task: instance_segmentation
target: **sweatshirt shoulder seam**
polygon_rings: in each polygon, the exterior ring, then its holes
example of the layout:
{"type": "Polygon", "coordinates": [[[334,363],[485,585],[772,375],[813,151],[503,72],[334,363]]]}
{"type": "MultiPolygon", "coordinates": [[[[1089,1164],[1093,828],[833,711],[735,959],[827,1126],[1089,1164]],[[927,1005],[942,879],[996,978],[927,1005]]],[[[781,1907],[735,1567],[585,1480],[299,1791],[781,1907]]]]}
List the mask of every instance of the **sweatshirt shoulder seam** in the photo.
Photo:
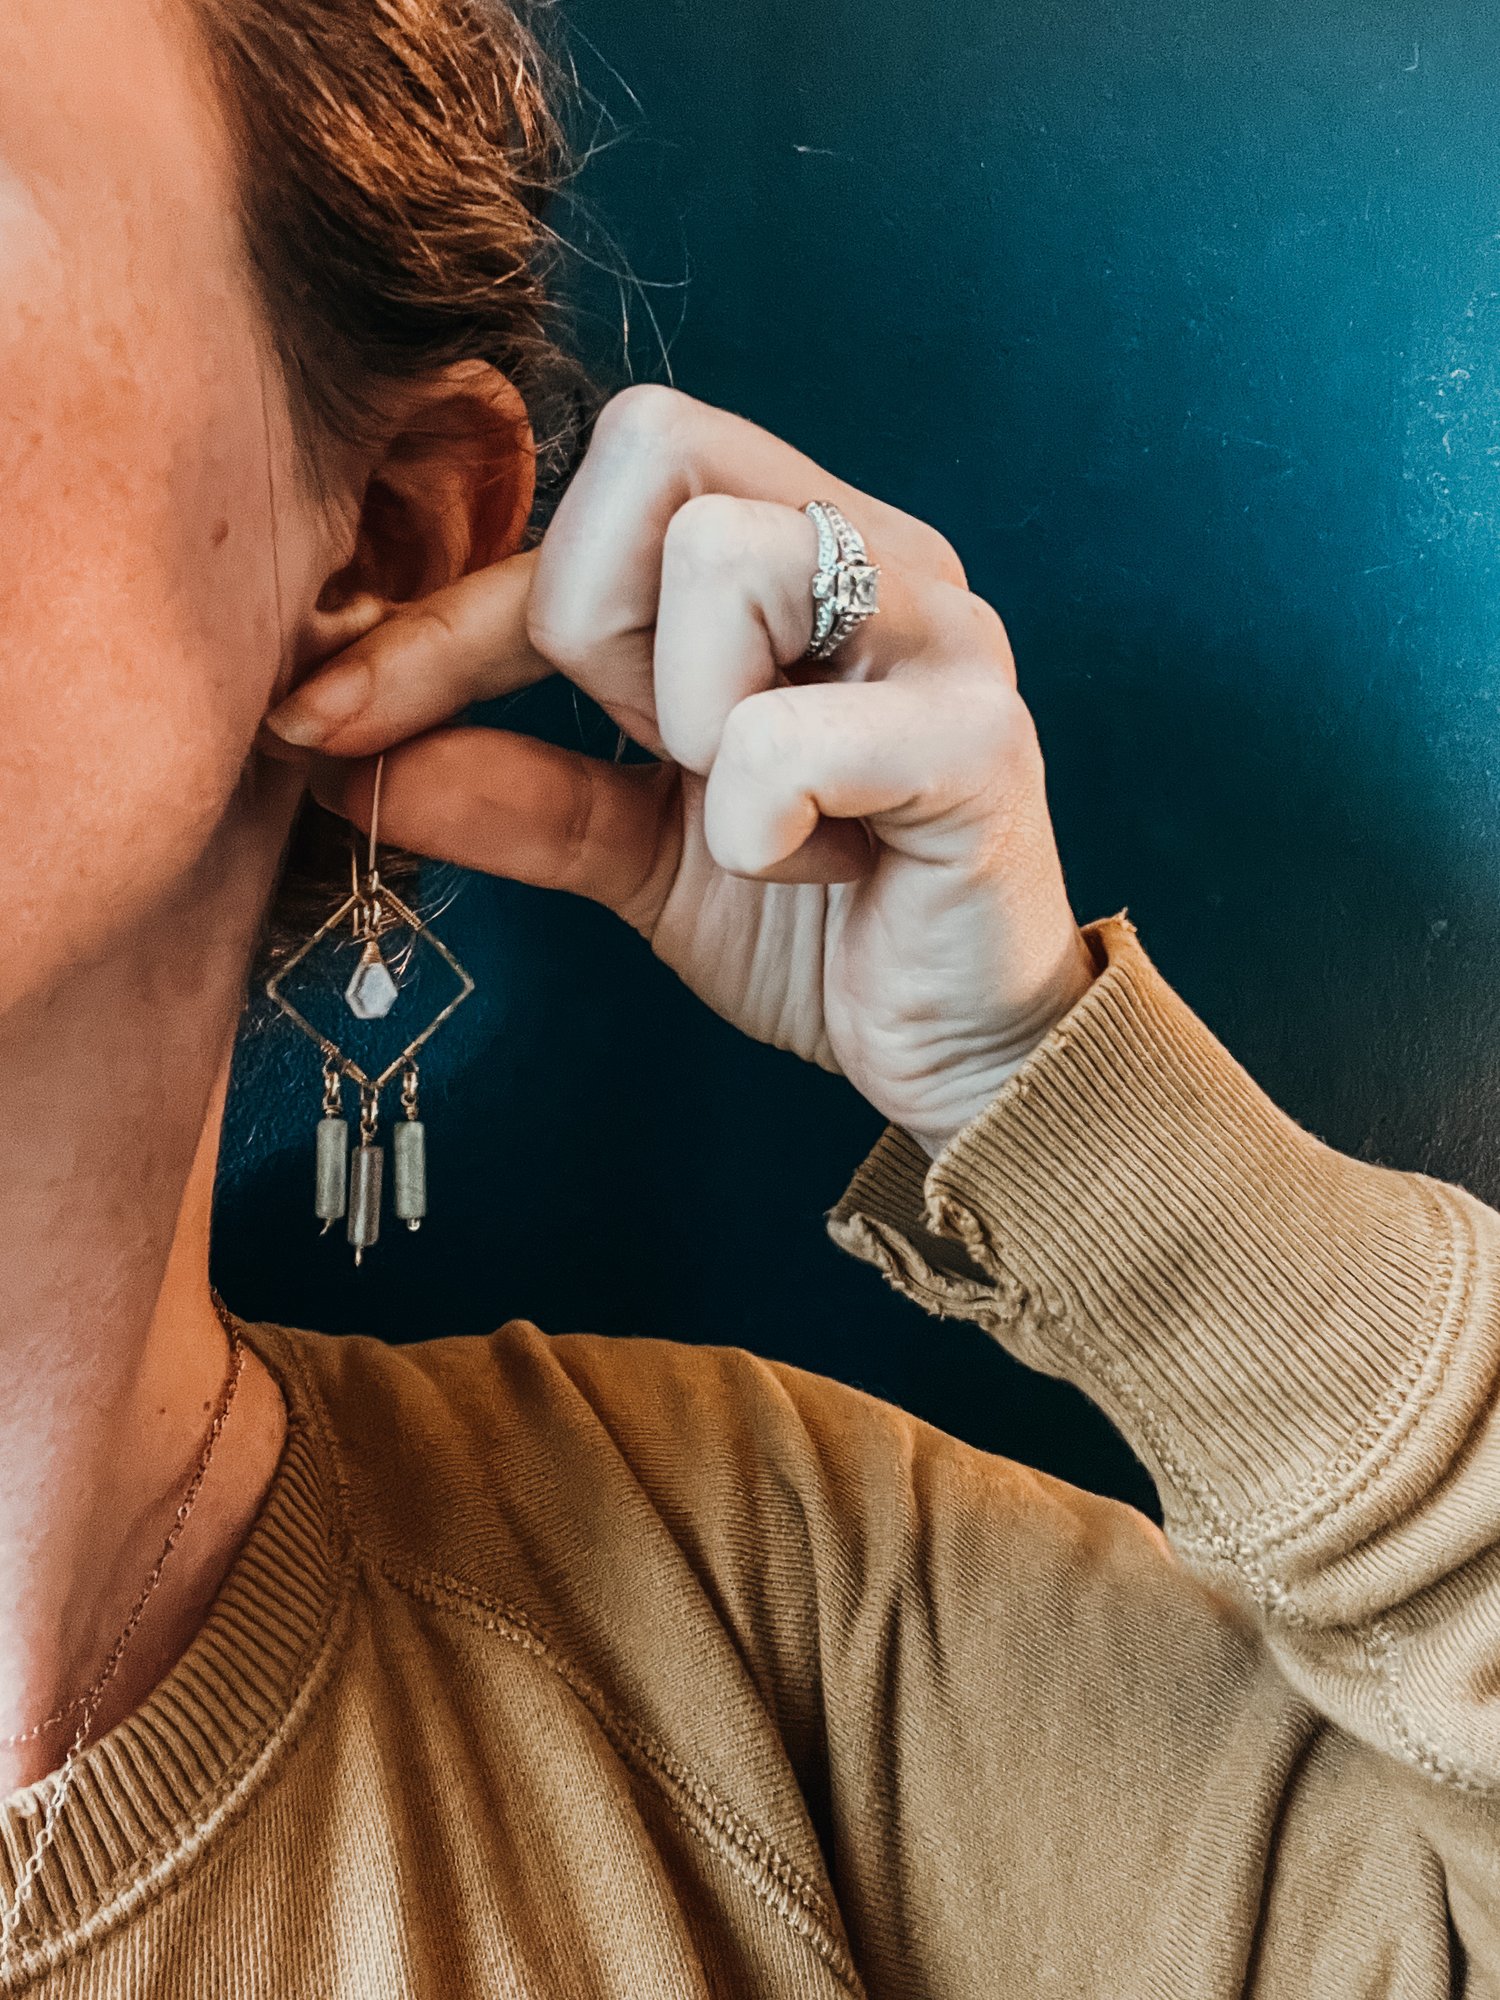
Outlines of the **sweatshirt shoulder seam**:
{"type": "Polygon", "coordinates": [[[412,1598],[493,1633],[520,1648],[557,1676],[587,1709],[623,1759],[652,1782],[682,1825],[721,1859],[798,1935],[856,2000],[862,2000],[863,1988],[827,1902],[803,1873],[764,1834],[718,1794],[657,1737],[618,1712],[599,1687],[575,1666],[521,1606],[486,1594],[461,1579],[438,1571],[406,1568],[368,1548],[364,1559],[385,1582],[412,1598]]]}

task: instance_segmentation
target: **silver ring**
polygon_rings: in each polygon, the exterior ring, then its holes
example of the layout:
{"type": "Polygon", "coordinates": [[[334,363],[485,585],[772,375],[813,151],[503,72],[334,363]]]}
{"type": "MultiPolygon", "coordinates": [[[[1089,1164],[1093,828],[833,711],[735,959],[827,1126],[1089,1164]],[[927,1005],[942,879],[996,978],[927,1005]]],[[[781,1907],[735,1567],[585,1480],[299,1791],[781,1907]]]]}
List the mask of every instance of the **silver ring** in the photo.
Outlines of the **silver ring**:
{"type": "Polygon", "coordinates": [[[818,567],[811,584],[816,616],[807,658],[824,661],[844,644],[861,623],[878,614],[878,583],[881,568],[868,562],[866,546],[860,534],[833,503],[813,501],[802,510],[814,521],[819,535],[818,567]]]}

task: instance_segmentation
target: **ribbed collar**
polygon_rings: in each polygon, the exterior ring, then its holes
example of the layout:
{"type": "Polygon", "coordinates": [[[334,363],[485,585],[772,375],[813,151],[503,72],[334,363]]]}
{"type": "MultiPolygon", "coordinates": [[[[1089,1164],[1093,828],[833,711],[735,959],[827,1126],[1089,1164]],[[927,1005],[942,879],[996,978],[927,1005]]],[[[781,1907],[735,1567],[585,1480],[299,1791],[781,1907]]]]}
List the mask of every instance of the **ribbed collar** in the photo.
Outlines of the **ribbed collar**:
{"type": "MultiPolygon", "coordinates": [[[[184,1655],[142,1705],[98,1740],[81,1758],[50,1849],[27,1902],[27,1916],[0,1990],[11,1991],[59,1962],[159,1889],[199,1850],[212,1830],[260,1780],[322,1680],[347,1598],[350,1569],[327,1421],[301,1367],[295,1330],[240,1321],[243,1336],[280,1383],[288,1410],[288,1437],[262,1507],[203,1624],[184,1655]]],[[[8,1900],[38,1832],[56,1780],[50,1777],[0,1803],[0,1896],[8,1900]]]]}

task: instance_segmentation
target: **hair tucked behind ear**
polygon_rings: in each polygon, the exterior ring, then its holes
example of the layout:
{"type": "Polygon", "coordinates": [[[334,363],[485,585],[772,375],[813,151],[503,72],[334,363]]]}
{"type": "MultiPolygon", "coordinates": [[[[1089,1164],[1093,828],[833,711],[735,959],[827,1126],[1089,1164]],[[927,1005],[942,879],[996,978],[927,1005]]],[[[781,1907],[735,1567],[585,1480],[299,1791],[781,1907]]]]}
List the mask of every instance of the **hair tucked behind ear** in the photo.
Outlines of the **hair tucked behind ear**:
{"type": "MultiPolygon", "coordinates": [[[[485,359],[508,375],[525,397],[538,443],[539,502],[531,540],[577,454],[599,393],[553,335],[550,283],[558,244],[543,211],[571,168],[562,126],[563,74],[520,15],[500,0],[195,0],[238,150],[244,235],[286,382],[304,479],[321,496],[323,449],[332,439],[360,443],[371,437],[380,388],[464,359],[485,359]]],[[[270,956],[308,928],[307,920],[348,877],[348,827],[310,802],[297,825],[267,938],[270,956]]]]}

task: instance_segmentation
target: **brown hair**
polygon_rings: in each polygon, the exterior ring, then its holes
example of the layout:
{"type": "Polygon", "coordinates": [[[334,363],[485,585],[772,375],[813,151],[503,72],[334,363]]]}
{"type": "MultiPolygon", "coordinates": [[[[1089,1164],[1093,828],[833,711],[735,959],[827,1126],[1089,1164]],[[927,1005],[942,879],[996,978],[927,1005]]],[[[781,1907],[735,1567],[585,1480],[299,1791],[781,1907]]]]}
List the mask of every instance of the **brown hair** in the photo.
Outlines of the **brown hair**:
{"type": "MultiPolygon", "coordinates": [[[[524,395],[539,443],[539,500],[530,540],[576,456],[599,392],[557,339],[550,279],[560,242],[543,213],[570,168],[561,118],[563,72],[531,27],[505,0],[195,0],[238,150],[244,234],[289,395],[304,476],[319,493],[321,449],[331,438],[360,443],[370,432],[380,387],[459,361],[483,358],[507,374],[524,395]]],[[[348,873],[348,826],[310,802],[298,822],[267,932],[270,952],[299,934],[348,873]]]]}

